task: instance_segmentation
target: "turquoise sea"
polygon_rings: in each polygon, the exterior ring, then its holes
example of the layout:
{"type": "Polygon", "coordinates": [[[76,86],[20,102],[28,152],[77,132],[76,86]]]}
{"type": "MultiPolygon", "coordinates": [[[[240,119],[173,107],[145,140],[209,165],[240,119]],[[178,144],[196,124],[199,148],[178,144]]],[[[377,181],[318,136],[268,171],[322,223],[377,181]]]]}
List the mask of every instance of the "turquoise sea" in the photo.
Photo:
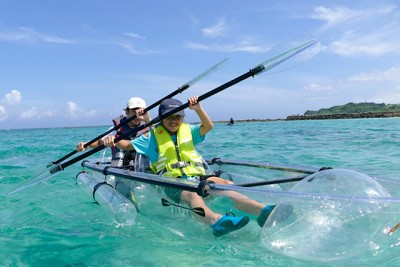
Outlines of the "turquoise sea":
{"type": "MultiPolygon", "coordinates": [[[[196,238],[196,233],[183,237],[175,234],[162,225],[138,214],[135,225],[127,227],[118,227],[104,210],[94,204],[92,199],[76,185],[75,175],[82,169],[79,163],[72,165],[48,181],[11,195],[6,195],[21,183],[46,170],[46,165],[72,151],[77,142],[91,139],[107,130],[108,127],[29,129],[19,130],[0,130],[0,248],[0,266],[7,266],[276,266],[332,266],[324,264],[304,262],[276,255],[262,246],[259,237],[242,239],[226,236],[216,239],[210,234],[209,238],[196,238]]],[[[400,118],[381,118],[373,119],[257,122],[237,123],[233,126],[218,123],[198,150],[207,158],[217,157],[236,160],[252,160],[275,163],[311,166],[328,166],[355,170],[371,176],[382,176],[400,180],[400,118]]],[[[400,266],[400,258],[383,263],[378,266],[400,266]]]]}

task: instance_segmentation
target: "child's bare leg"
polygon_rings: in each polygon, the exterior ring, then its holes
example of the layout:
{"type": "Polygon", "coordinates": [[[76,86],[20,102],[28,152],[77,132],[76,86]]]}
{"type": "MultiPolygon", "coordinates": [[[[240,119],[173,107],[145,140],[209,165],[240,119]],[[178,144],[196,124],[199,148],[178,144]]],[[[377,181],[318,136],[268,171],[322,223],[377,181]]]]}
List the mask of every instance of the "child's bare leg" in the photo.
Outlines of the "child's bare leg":
{"type": "Polygon", "coordinates": [[[191,207],[194,208],[199,207],[204,209],[206,217],[196,216],[197,219],[206,224],[212,224],[219,220],[222,216],[222,215],[215,213],[206,205],[204,201],[197,193],[186,191],[182,191],[181,196],[181,200],[186,203],[191,207]]]}
{"type": "Polygon", "coordinates": [[[193,192],[186,191],[182,191],[181,196],[181,200],[187,203],[192,207],[200,207],[204,209],[206,217],[196,216],[202,222],[210,225],[213,231],[214,236],[219,237],[223,235],[227,234],[233,231],[240,229],[245,226],[249,222],[249,218],[247,216],[243,216],[237,217],[232,214],[227,214],[223,216],[219,214],[215,213],[210,209],[207,206],[204,201],[200,196],[193,192]]]}
{"type": "MultiPolygon", "coordinates": [[[[236,208],[245,212],[258,216],[263,208],[265,207],[265,204],[263,204],[251,199],[244,195],[234,191],[221,191],[221,195],[223,195],[227,197],[233,201],[235,205],[236,208]]],[[[229,181],[219,177],[211,177],[207,179],[219,184],[235,184],[231,181],[229,181]]]]}

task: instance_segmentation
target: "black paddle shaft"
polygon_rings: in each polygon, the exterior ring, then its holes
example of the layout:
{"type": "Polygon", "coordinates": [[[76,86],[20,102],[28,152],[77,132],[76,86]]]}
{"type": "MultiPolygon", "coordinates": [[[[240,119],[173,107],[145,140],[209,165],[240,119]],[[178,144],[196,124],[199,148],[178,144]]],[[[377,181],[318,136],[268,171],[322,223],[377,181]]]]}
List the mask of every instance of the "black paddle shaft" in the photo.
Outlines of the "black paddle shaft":
{"type": "MultiPolygon", "coordinates": [[[[250,77],[253,77],[264,70],[265,66],[261,64],[238,77],[198,97],[198,102],[199,102],[224,90],[250,77]]],[[[129,137],[144,129],[145,128],[157,123],[163,119],[185,109],[189,107],[189,103],[188,102],[162,115],[155,118],[149,122],[133,129],[124,134],[121,135],[114,140],[115,144],[119,141],[129,137]]],[[[52,174],[62,170],[79,161],[105,148],[104,144],[101,145],[86,152],[64,163],[58,165],[49,170],[51,174],[52,174]]]]}
{"type": "Polygon", "coordinates": [[[236,186],[245,187],[253,187],[267,185],[277,184],[293,182],[301,181],[302,180],[309,176],[310,175],[306,175],[304,176],[300,176],[288,178],[279,179],[264,181],[253,182],[241,184],[235,184],[236,186]]]}

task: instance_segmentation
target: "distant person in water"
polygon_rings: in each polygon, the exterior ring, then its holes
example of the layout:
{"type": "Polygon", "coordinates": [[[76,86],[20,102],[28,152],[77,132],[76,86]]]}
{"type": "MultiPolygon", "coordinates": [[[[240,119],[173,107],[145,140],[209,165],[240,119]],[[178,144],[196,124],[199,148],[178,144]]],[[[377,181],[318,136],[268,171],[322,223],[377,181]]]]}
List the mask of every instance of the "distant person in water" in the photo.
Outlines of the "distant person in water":
{"type": "Polygon", "coordinates": [[[228,124],[231,125],[235,124],[234,123],[234,122],[233,118],[230,118],[230,120],[228,124]]]}
{"type": "MultiPolygon", "coordinates": [[[[213,127],[213,123],[198,101],[198,96],[188,98],[189,109],[196,111],[201,123],[196,125],[192,125],[182,122],[185,115],[183,110],[162,119],[160,123],[150,130],[149,136],[142,136],[130,141],[124,140],[114,143],[114,136],[109,136],[104,139],[104,144],[111,147],[116,146],[124,150],[136,150],[138,153],[148,155],[154,173],[177,178],[200,181],[205,180],[220,184],[232,184],[234,183],[214,175],[206,175],[205,169],[201,157],[196,150],[195,146],[204,140],[206,133],[210,131],[213,127]]],[[[245,216],[236,217],[233,213],[229,212],[223,215],[214,212],[206,205],[202,197],[196,193],[187,191],[170,188],[165,188],[164,193],[175,202],[184,202],[193,208],[200,207],[204,209],[205,213],[205,217],[196,216],[199,220],[211,226],[214,235],[218,237],[239,229],[245,226],[249,221],[249,217],[245,216]]],[[[275,206],[262,204],[243,195],[234,191],[225,191],[220,193],[232,200],[237,208],[248,213],[258,216],[257,222],[262,227],[275,206]]],[[[181,101],[174,99],[166,99],[159,105],[159,118],[182,105],[181,101]]]]}

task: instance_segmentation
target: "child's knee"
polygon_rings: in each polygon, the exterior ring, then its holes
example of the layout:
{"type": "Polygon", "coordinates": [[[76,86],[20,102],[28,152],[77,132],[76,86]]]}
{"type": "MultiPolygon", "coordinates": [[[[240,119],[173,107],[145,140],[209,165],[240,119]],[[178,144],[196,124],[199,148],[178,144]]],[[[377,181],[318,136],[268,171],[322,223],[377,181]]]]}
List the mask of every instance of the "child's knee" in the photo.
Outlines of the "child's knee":
{"type": "Polygon", "coordinates": [[[208,180],[210,180],[216,183],[220,184],[224,184],[229,185],[234,184],[233,182],[219,177],[213,177],[208,180]]]}

